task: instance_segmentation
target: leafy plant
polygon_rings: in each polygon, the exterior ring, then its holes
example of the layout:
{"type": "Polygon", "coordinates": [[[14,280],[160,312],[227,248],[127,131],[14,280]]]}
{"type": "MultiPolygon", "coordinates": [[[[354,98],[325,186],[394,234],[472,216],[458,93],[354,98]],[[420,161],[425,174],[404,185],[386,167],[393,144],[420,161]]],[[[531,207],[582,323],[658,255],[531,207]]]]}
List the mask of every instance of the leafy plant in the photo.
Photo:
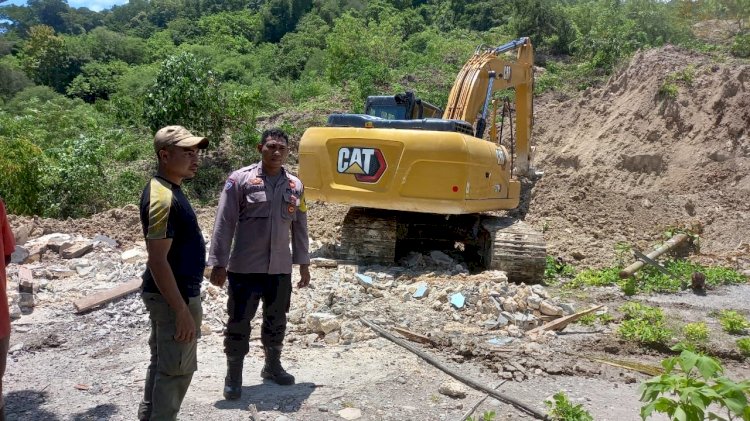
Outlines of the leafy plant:
{"type": "Polygon", "coordinates": [[[730,49],[732,55],[742,58],[746,58],[750,57],[750,33],[745,34],[740,34],[735,36],[734,40],[730,49]]]}
{"type": "Polygon", "coordinates": [[[665,359],[662,363],[666,373],[647,380],[641,387],[641,401],[647,403],[641,408],[640,415],[644,421],[655,412],[667,414],[671,420],[704,420],[706,416],[714,420],[725,420],[712,409],[707,409],[712,405],[725,410],[730,420],[737,416],[744,420],[750,419],[750,407],[748,407],[748,394],[750,394],[750,381],[735,382],[722,375],[724,370],[718,360],[689,350],[685,345],[679,344],[672,350],[681,352],[679,356],[665,359]]]}
{"type": "Polygon", "coordinates": [[[741,338],[736,341],[736,344],[742,355],[746,357],[750,357],[750,338],[741,338]]]}
{"type": "Polygon", "coordinates": [[[677,85],[670,81],[668,81],[661,85],[658,91],[658,95],[663,98],[670,99],[676,99],[679,93],[679,89],[677,85]]]}
{"type": "Polygon", "coordinates": [[[496,413],[493,411],[486,411],[482,414],[481,418],[468,417],[466,421],[492,421],[495,419],[496,413]]]}
{"type": "Polygon", "coordinates": [[[570,283],[566,284],[566,287],[572,288],[576,288],[584,286],[608,286],[617,284],[619,280],[619,272],[620,268],[609,268],[600,270],[588,269],[579,272],[570,283]]]}
{"type": "Polygon", "coordinates": [[[620,307],[620,311],[624,313],[624,319],[621,323],[618,329],[618,334],[628,340],[635,341],[645,345],[664,345],[670,340],[673,332],[666,327],[661,309],[648,306],[635,302],[630,302],[620,307]]]}
{"type": "Polygon", "coordinates": [[[549,414],[552,420],[559,421],[593,421],[593,418],[589,412],[585,410],[581,404],[574,405],[562,391],[561,391],[553,395],[553,401],[545,401],[546,406],[549,408],[549,414]]]}
{"type": "Polygon", "coordinates": [[[546,263],[544,275],[545,275],[545,279],[553,280],[559,277],[572,277],[575,273],[574,268],[566,263],[561,259],[553,256],[547,255],[546,258],[546,263]]]}
{"type": "Polygon", "coordinates": [[[742,315],[736,311],[732,310],[722,310],[719,314],[719,320],[722,327],[725,332],[732,334],[739,334],[743,333],[745,329],[750,328],[750,322],[742,315]]]}
{"type": "Polygon", "coordinates": [[[688,343],[694,344],[698,344],[705,343],[708,339],[709,335],[709,331],[707,326],[705,322],[697,322],[693,323],[689,323],[684,326],[682,330],[685,337],[688,343]]]}

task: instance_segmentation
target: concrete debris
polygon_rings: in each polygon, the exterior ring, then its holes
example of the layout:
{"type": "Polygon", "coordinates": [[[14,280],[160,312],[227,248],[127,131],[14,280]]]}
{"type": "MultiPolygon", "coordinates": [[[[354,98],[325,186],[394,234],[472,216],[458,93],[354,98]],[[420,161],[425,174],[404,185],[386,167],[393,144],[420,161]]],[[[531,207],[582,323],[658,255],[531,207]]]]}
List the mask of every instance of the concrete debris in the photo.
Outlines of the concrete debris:
{"type": "Polygon", "coordinates": [[[326,313],[313,313],[308,316],[307,321],[308,329],[312,332],[326,334],[342,329],[337,315],[326,313]]]}
{"type": "Polygon", "coordinates": [[[11,263],[16,264],[21,264],[27,261],[29,257],[30,253],[27,249],[19,245],[16,245],[15,249],[11,256],[11,263]]]}
{"type": "Polygon", "coordinates": [[[93,242],[96,244],[102,244],[108,247],[113,249],[118,247],[118,242],[115,240],[111,238],[104,235],[99,234],[95,236],[94,235],[93,242]]]}
{"type": "Polygon", "coordinates": [[[466,389],[462,384],[455,381],[447,381],[442,383],[439,387],[438,392],[443,395],[448,396],[455,399],[462,399],[466,397],[466,389]]]}
{"type": "Polygon", "coordinates": [[[548,300],[543,300],[540,305],[540,312],[545,315],[556,316],[561,316],[564,314],[563,309],[548,300]]]}
{"type": "Polygon", "coordinates": [[[440,251],[434,250],[430,252],[430,257],[434,263],[448,267],[455,267],[455,261],[450,256],[440,251]]]}
{"type": "Polygon", "coordinates": [[[81,257],[86,254],[93,250],[93,243],[76,243],[60,249],[60,254],[62,258],[67,259],[72,259],[81,257]]]}
{"type": "Polygon", "coordinates": [[[373,286],[373,277],[369,276],[363,274],[357,273],[354,275],[361,285],[367,288],[373,286]]]}
{"type": "Polygon", "coordinates": [[[429,296],[429,289],[427,285],[426,284],[422,284],[418,286],[416,290],[412,296],[413,298],[418,299],[425,298],[429,296]]]}

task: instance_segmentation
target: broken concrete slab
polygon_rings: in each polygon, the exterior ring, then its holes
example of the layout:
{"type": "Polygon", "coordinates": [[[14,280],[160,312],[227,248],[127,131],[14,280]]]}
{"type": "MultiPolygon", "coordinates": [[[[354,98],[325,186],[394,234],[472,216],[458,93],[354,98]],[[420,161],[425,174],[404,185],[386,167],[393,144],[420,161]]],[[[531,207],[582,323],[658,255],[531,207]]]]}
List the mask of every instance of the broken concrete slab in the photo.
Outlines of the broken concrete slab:
{"type": "Polygon", "coordinates": [[[118,248],[118,241],[111,238],[104,235],[98,234],[91,240],[95,243],[105,245],[111,248],[118,248]]]}
{"type": "Polygon", "coordinates": [[[360,409],[356,408],[345,408],[339,411],[338,410],[338,415],[342,418],[346,420],[356,420],[362,417],[362,413],[360,409]]]}
{"type": "Polygon", "coordinates": [[[543,300],[540,304],[539,310],[542,314],[546,315],[555,316],[563,316],[563,309],[559,307],[553,303],[548,300],[543,300]]]}
{"type": "Polygon", "coordinates": [[[27,242],[32,231],[34,227],[33,224],[26,224],[19,227],[13,231],[14,238],[17,245],[23,245],[27,242]]]}
{"type": "Polygon", "coordinates": [[[355,277],[361,285],[367,288],[368,288],[373,286],[373,278],[370,276],[358,273],[357,274],[356,272],[355,277]]]}
{"type": "Polygon", "coordinates": [[[328,313],[318,313],[310,313],[307,318],[307,324],[309,331],[317,333],[328,334],[331,332],[336,331],[341,329],[341,325],[338,316],[328,313]]]}
{"type": "Polygon", "coordinates": [[[81,257],[86,254],[93,250],[93,243],[89,242],[84,243],[76,243],[68,247],[61,248],[60,254],[62,258],[67,259],[72,259],[81,257]]]}
{"type": "Polygon", "coordinates": [[[425,298],[429,296],[429,289],[427,285],[425,284],[420,284],[412,296],[413,298],[418,299],[425,298]]]}
{"type": "Polygon", "coordinates": [[[455,266],[455,262],[453,258],[442,252],[437,250],[430,251],[430,257],[436,264],[451,267],[455,266]]]}
{"type": "Polygon", "coordinates": [[[29,250],[19,245],[16,245],[15,249],[11,256],[11,263],[18,264],[23,264],[29,258],[30,254],[29,250]]]}
{"type": "Polygon", "coordinates": [[[450,303],[454,308],[459,309],[463,308],[465,304],[465,298],[463,294],[459,293],[456,293],[450,296],[450,303]]]}

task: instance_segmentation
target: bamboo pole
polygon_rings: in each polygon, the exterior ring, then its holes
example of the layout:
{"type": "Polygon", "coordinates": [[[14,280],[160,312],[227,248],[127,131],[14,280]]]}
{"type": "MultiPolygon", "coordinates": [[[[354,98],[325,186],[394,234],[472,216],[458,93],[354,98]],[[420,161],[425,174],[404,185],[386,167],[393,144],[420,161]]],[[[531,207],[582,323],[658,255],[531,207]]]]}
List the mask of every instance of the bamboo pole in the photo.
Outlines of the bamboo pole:
{"type": "MultiPolygon", "coordinates": [[[[675,235],[658,248],[645,256],[653,260],[670,250],[671,250],[688,239],[688,235],[683,233],[675,235]]],[[[645,265],[645,262],[639,260],[619,272],[619,276],[623,279],[633,276],[633,274],[645,265]]]]}

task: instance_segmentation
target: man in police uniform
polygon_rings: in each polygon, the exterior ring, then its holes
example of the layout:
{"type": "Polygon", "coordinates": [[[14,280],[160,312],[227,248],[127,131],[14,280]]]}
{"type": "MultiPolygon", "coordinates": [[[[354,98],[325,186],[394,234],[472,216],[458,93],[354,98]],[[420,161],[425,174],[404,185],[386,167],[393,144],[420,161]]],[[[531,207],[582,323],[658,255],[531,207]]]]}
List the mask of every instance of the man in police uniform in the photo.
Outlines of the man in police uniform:
{"type": "Polygon", "coordinates": [[[205,243],[193,209],[181,190],[182,180],[194,177],[198,168],[198,150],[208,147],[208,139],[193,135],[182,126],[167,126],[156,132],[154,146],[158,160],[158,171],[143,191],[140,204],[140,215],[148,252],[147,268],[143,275],[142,297],[149,312],[151,331],[149,342],[151,358],[146,377],[143,399],[139,406],[138,420],[176,420],[182,402],[197,366],[197,337],[200,331],[202,315],[200,288],[205,267],[205,243]]]}
{"type": "Polygon", "coordinates": [[[241,395],[243,360],[249,349],[250,323],[256,312],[260,301],[263,300],[263,321],[261,329],[261,340],[265,354],[265,363],[260,376],[282,385],[294,385],[294,377],[285,371],[280,362],[292,289],[291,280],[292,265],[298,263],[301,279],[296,286],[305,288],[310,282],[306,209],[301,181],[282,167],[288,155],[288,136],[278,128],[263,132],[258,149],[262,156],[262,161],[233,172],[228,179],[222,192],[216,217],[207,265],[212,266],[211,283],[222,287],[228,276],[229,281],[227,306],[229,318],[225,333],[224,346],[227,357],[227,374],[225,379],[224,398],[239,399],[241,395]],[[292,248],[290,253],[290,232],[292,248]]]}

